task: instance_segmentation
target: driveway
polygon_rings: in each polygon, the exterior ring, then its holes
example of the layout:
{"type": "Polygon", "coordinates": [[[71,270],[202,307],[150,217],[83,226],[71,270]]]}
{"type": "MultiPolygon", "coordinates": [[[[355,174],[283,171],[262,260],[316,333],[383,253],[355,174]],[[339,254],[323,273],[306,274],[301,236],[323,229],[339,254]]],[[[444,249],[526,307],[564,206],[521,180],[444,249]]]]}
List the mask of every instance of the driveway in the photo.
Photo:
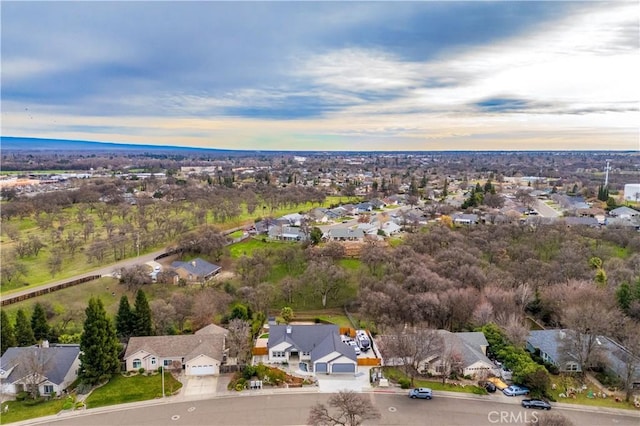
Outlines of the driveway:
{"type": "Polygon", "coordinates": [[[217,384],[218,378],[215,376],[192,376],[187,379],[184,385],[183,394],[185,396],[211,396],[216,394],[217,388],[217,384]]]}
{"type": "Polygon", "coordinates": [[[341,390],[350,390],[358,392],[368,391],[372,389],[369,379],[369,371],[370,367],[359,366],[355,376],[350,374],[331,374],[333,375],[318,374],[316,377],[318,381],[318,387],[320,392],[329,393],[335,393],[341,390]]]}

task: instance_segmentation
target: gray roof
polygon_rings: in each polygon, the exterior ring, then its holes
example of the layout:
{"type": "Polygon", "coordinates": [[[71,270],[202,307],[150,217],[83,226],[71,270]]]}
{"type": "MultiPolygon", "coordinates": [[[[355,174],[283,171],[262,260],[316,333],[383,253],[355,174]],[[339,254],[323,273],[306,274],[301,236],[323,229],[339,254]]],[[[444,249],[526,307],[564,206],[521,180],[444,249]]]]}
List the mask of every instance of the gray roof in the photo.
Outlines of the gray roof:
{"type": "MultiPolygon", "coordinates": [[[[476,345],[477,342],[481,340],[478,336],[460,336],[461,333],[452,333],[446,330],[438,330],[438,332],[442,337],[446,344],[451,347],[462,356],[464,366],[467,367],[479,361],[492,365],[492,363],[485,354],[484,354],[480,345],[476,345]]],[[[465,333],[468,334],[476,334],[474,333],[465,333]]],[[[483,341],[486,342],[486,337],[483,341]]]]}
{"type": "Polygon", "coordinates": [[[483,332],[457,332],[455,334],[467,343],[477,348],[481,348],[483,346],[487,347],[489,344],[483,332]]]}
{"type": "Polygon", "coordinates": [[[181,268],[185,270],[189,273],[195,276],[204,277],[212,274],[221,269],[221,267],[217,265],[208,262],[199,258],[197,258],[187,262],[180,261],[176,261],[172,262],[171,266],[175,269],[179,269],[181,268]]]}
{"type": "Polygon", "coordinates": [[[326,233],[332,238],[364,238],[364,231],[358,228],[354,229],[346,228],[332,228],[326,233]]]}
{"type": "Polygon", "coordinates": [[[626,206],[622,206],[612,210],[608,213],[612,216],[635,216],[640,215],[640,212],[631,208],[626,206]]]}
{"type": "Polygon", "coordinates": [[[560,356],[558,351],[559,343],[564,337],[566,333],[566,330],[554,329],[548,330],[531,330],[527,339],[527,343],[535,349],[539,349],[540,351],[545,353],[553,359],[556,363],[560,364],[560,356]]]}
{"type": "Polygon", "coordinates": [[[43,372],[48,381],[57,385],[61,384],[80,353],[79,345],[70,345],[52,345],[46,348],[36,346],[26,347],[16,347],[8,348],[0,359],[0,369],[7,372],[13,368],[6,380],[11,384],[30,374],[29,368],[21,361],[33,353],[44,363],[45,367],[43,372]]]}
{"type": "Polygon", "coordinates": [[[224,334],[208,334],[205,333],[196,335],[149,336],[133,337],[129,339],[124,357],[126,359],[141,350],[143,350],[159,357],[171,358],[178,357],[184,357],[186,362],[198,356],[203,354],[217,360],[222,361],[224,348],[224,334]]]}
{"type": "Polygon", "coordinates": [[[461,221],[478,222],[479,218],[478,215],[474,214],[470,214],[458,213],[459,214],[454,214],[452,218],[455,221],[461,221]]]}
{"type": "Polygon", "coordinates": [[[302,229],[298,227],[286,226],[274,226],[269,229],[269,236],[273,238],[278,237],[288,238],[293,239],[302,239],[300,240],[306,239],[306,236],[302,229]]]}
{"type": "Polygon", "coordinates": [[[201,335],[216,334],[228,335],[229,331],[226,329],[222,327],[215,324],[210,324],[198,330],[193,334],[197,335],[201,335]]]}
{"type": "Polygon", "coordinates": [[[271,348],[283,342],[287,342],[300,351],[310,353],[312,362],[322,357],[335,351],[356,361],[356,355],[354,350],[342,342],[339,335],[339,328],[335,325],[318,324],[314,325],[271,325],[269,331],[268,347],[271,348]],[[290,327],[291,333],[287,333],[287,327],[290,327]]]}
{"type": "Polygon", "coordinates": [[[573,217],[569,216],[564,218],[565,223],[570,226],[572,225],[585,226],[592,226],[596,227],[599,226],[598,220],[592,217],[573,217]]]}

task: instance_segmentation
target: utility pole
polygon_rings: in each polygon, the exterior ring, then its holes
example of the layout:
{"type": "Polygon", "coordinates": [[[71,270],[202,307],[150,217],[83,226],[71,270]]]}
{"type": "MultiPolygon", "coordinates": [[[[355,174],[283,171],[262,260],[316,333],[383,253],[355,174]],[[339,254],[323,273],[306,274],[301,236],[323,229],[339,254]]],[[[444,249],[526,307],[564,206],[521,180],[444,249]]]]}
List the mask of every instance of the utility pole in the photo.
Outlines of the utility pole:
{"type": "Polygon", "coordinates": [[[611,170],[610,163],[611,160],[607,159],[606,161],[605,174],[605,179],[604,188],[608,188],[609,172],[611,170]]]}

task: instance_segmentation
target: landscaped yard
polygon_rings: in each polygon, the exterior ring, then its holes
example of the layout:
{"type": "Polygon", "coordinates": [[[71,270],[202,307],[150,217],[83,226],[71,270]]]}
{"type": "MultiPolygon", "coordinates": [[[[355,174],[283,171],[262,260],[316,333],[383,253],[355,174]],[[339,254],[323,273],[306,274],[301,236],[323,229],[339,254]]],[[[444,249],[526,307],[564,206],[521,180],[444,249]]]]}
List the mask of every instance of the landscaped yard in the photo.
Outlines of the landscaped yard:
{"type": "MultiPolygon", "coordinates": [[[[447,383],[443,384],[441,380],[428,380],[420,378],[416,378],[414,381],[414,387],[425,387],[430,388],[435,391],[439,390],[446,391],[450,391],[468,393],[485,395],[487,393],[485,389],[475,385],[467,385],[463,386],[455,385],[452,383],[447,383]]],[[[395,382],[403,378],[408,377],[398,369],[393,367],[384,367],[384,373],[385,377],[395,382]]]]}
{"type": "Polygon", "coordinates": [[[43,402],[35,405],[27,405],[30,401],[10,401],[2,403],[2,407],[7,406],[9,410],[5,413],[4,411],[0,416],[0,424],[4,424],[26,420],[56,414],[61,411],[65,402],[65,398],[61,398],[43,402]]]}
{"type": "MultiPolygon", "coordinates": [[[[137,375],[130,377],[126,377],[118,373],[105,385],[93,391],[86,400],[87,409],[111,405],[147,400],[162,397],[162,378],[160,374],[156,374],[148,376],[144,375],[137,375]]],[[[170,395],[181,388],[182,384],[178,381],[169,373],[165,373],[165,394],[170,395]]]]}
{"type": "Polygon", "coordinates": [[[606,407],[632,409],[637,410],[632,403],[628,403],[624,402],[624,397],[621,396],[622,401],[616,402],[615,397],[608,391],[604,392],[608,394],[606,398],[602,398],[600,390],[591,382],[585,380],[586,389],[583,390],[581,382],[576,377],[562,375],[554,376],[552,374],[551,379],[552,383],[555,384],[556,389],[552,389],[550,393],[557,402],[606,407]],[[560,394],[566,395],[566,397],[561,397],[560,394]]]}

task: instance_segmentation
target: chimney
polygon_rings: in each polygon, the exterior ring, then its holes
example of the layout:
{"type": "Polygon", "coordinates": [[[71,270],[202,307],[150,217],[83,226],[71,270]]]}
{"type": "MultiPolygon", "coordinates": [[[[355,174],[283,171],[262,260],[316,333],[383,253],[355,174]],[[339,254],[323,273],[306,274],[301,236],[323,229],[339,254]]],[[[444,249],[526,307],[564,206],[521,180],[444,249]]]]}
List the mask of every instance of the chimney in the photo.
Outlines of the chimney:
{"type": "Polygon", "coordinates": [[[291,334],[292,330],[291,326],[287,325],[286,329],[286,333],[289,334],[291,334]]]}
{"type": "Polygon", "coordinates": [[[44,348],[49,348],[49,341],[45,339],[45,340],[42,341],[41,347],[44,348]]]}

